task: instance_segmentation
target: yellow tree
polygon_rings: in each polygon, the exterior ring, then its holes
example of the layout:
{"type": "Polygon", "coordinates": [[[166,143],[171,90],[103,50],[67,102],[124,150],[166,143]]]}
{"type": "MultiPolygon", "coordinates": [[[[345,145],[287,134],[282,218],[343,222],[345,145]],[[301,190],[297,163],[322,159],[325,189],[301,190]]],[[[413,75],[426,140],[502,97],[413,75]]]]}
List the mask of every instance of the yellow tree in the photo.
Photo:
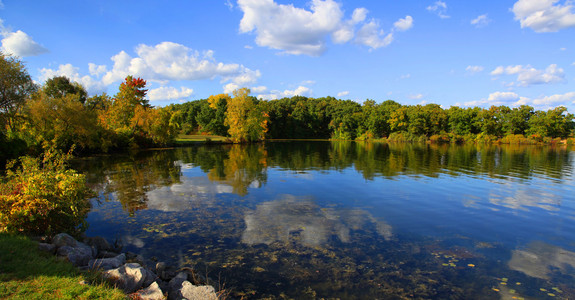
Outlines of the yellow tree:
{"type": "Polygon", "coordinates": [[[228,100],[225,121],[225,125],[229,126],[229,130],[228,132],[233,142],[237,143],[244,142],[251,142],[263,140],[267,131],[268,116],[263,108],[264,104],[263,102],[258,103],[258,101],[254,98],[249,96],[250,90],[246,88],[242,88],[234,91],[233,94],[234,97],[228,100]]]}

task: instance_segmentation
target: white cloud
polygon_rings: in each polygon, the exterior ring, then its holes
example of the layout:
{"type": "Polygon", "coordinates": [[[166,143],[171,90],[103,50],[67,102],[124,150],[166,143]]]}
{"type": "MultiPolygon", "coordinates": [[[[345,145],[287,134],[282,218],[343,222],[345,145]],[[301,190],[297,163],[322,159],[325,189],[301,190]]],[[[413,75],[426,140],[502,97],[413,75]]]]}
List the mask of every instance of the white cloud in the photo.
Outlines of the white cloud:
{"type": "Polygon", "coordinates": [[[554,32],[571,27],[575,27],[575,17],[574,8],[570,0],[563,1],[558,4],[559,0],[519,0],[514,5],[512,10],[515,15],[515,20],[519,20],[522,28],[528,27],[532,29],[536,32],[554,32]]]}
{"type": "Polygon", "coordinates": [[[52,78],[56,76],[65,76],[72,80],[81,84],[88,92],[92,94],[101,93],[105,92],[105,85],[100,81],[93,78],[89,76],[81,76],[79,73],[79,68],[75,67],[70,64],[63,64],[65,65],[60,65],[58,69],[56,70],[44,68],[40,70],[40,79],[42,83],[48,79],[52,78]]]}
{"type": "Polygon", "coordinates": [[[474,25],[478,28],[484,27],[488,25],[489,24],[491,20],[488,18],[487,14],[483,14],[485,15],[481,15],[471,21],[470,24],[474,25]]]}
{"type": "Polygon", "coordinates": [[[551,64],[544,70],[539,70],[534,68],[529,65],[525,66],[521,65],[502,67],[504,66],[499,66],[490,73],[494,76],[505,75],[517,75],[517,80],[516,84],[520,86],[527,86],[539,84],[547,84],[563,82],[565,81],[565,77],[564,70],[555,64],[551,64]]]}
{"type": "Polygon", "coordinates": [[[223,90],[225,94],[232,94],[233,92],[234,91],[240,88],[241,87],[237,84],[233,83],[229,83],[225,85],[224,86],[223,90]]]}
{"type": "Polygon", "coordinates": [[[20,30],[13,32],[9,29],[4,26],[2,21],[0,18],[0,34],[4,37],[1,41],[2,46],[1,48],[2,52],[10,54],[21,57],[32,56],[43,54],[49,52],[46,48],[34,41],[29,35],[24,32],[20,30]]]}
{"type": "Polygon", "coordinates": [[[409,99],[418,100],[423,98],[425,96],[422,94],[413,94],[408,96],[409,99]]]}
{"type": "Polygon", "coordinates": [[[374,19],[368,23],[363,25],[361,29],[357,33],[356,42],[370,47],[374,49],[387,46],[393,41],[393,33],[390,33],[384,36],[384,31],[380,29],[379,25],[374,19]]]}
{"type": "Polygon", "coordinates": [[[231,11],[234,7],[234,6],[232,2],[230,1],[232,0],[226,0],[225,3],[225,4],[231,11]]]}
{"type": "Polygon", "coordinates": [[[484,68],[483,66],[474,66],[470,65],[466,67],[466,71],[469,73],[473,74],[481,72],[485,69],[484,68]]]}
{"type": "MultiPolygon", "coordinates": [[[[225,89],[236,88],[254,84],[261,75],[260,70],[252,70],[240,64],[228,64],[217,61],[214,57],[214,52],[209,50],[201,52],[192,49],[180,44],[169,42],[164,42],[154,46],[142,45],[137,46],[135,50],[137,55],[133,57],[123,51],[111,57],[113,64],[111,68],[105,65],[98,65],[91,63],[88,66],[91,76],[80,76],[77,68],[69,64],[62,65],[56,70],[46,68],[41,70],[43,80],[58,75],[63,75],[83,84],[90,93],[100,93],[105,91],[107,86],[124,80],[126,76],[131,75],[144,78],[149,81],[158,82],[165,85],[171,81],[213,80],[219,76],[221,84],[225,84],[225,89]]],[[[160,97],[161,93],[165,96],[168,90],[160,88],[156,97],[160,97]]],[[[180,95],[191,93],[191,89],[178,91],[180,95]]]]}
{"type": "Polygon", "coordinates": [[[304,86],[300,86],[293,90],[286,90],[282,91],[274,90],[270,91],[270,93],[266,94],[261,94],[257,95],[257,98],[268,100],[280,99],[285,97],[302,96],[311,96],[312,90],[309,88],[304,86]]]}
{"type": "Polygon", "coordinates": [[[478,100],[464,103],[465,106],[482,106],[487,107],[493,105],[505,105],[513,107],[517,107],[521,105],[529,105],[539,110],[545,110],[559,106],[569,106],[571,102],[575,104],[575,92],[570,92],[563,94],[557,94],[549,96],[542,96],[534,99],[521,96],[513,92],[494,92],[489,95],[487,99],[478,100]]]}
{"type": "Polygon", "coordinates": [[[107,72],[107,67],[104,65],[97,65],[93,63],[89,63],[89,71],[91,75],[95,76],[99,76],[107,72]]]}
{"type": "Polygon", "coordinates": [[[263,92],[267,91],[267,87],[265,86],[254,86],[256,87],[251,87],[250,90],[252,93],[265,93],[263,92]]]}
{"type": "Polygon", "coordinates": [[[400,79],[407,79],[411,77],[411,74],[409,73],[407,74],[402,75],[401,74],[400,79]]]}
{"type": "Polygon", "coordinates": [[[441,1],[437,1],[432,5],[431,5],[426,8],[427,10],[436,14],[441,18],[443,19],[450,18],[450,16],[446,14],[447,10],[447,6],[446,2],[441,1]]]}
{"type": "MultiPolygon", "coordinates": [[[[295,7],[293,4],[287,5],[277,3],[273,0],[238,0],[237,4],[244,14],[240,24],[240,33],[255,32],[257,45],[279,50],[286,54],[319,56],[326,51],[328,37],[331,37],[332,42],[338,44],[348,43],[352,41],[375,49],[389,45],[393,38],[391,34],[384,35],[376,19],[367,20],[368,9],[362,8],[355,8],[350,19],[344,19],[344,13],[340,4],[332,0],[312,0],[309,9],[295,7]],[[356,27],[361,28],[356,33],[356,27]]],[[[413,19],[409,16],[396,22],[396,29],[404,31],[412,27],[413,19]]]]}
{"type": "Polygon", "coordinates": [[[490,94],[487,100],[487,101],[492,102],[503,102],[516,101],[520,99],[519,95],[513,92],[495,92],[490,94]]]}
{"type": "Polygon", "coordinates": [[[349,95],[350,92],[348,91],[341,91],[343,92],[339,92],[337,95],[337,97],[344,97],[348,95],[349,95]]]}
{"type": "Polygon", "coordinates": [[[148,97],[150,101],[174,100],[178,100],[192,96],[193,92],[193,89],[182,87],[178,90],[177,88],[171,87],[160,87],[155,89],[151,89],[148,93],[148,97]]]}
{"type": "Polygon", "coordinates": [[[567,104],[570,102],[574,104],[575,104],[575,92],[567,92],[569,93],[561,94],[557,94],[549,96],[546,96],[539,98],[533,100],[533,103],[537,105],[541,105],[554,106],[567,104]]]}
{"type": "Polygon", "coordinates": [[[413,27],[413,19],[411,16],[407,15],[404,19],[400,19],[394,23],[394,28],[398,30],[399,31],[405,31],[413,27]]]}
{"type": "Polygon", "coordinates": [[[133,58],[124,51],[121,52],[111,58],[114,63],[112,70],[107,72],[103,77],[103,81],[107,84],[122,80],[128,75],[133,75],[143,77],[149,80],[165,81],[166,80],[197,80],[212,79],[217,76],[221,76],[227,80],[237,77],[245,76],[246,73],[254,73],[240,64],[226,64],[216,61],[213,57],[213,51],[205,51],[201,53],[183,45],[171,42],[163,42],[154,46],[150,46],[143,44],[137,46],[135,50],[137,57],[133,58]]]}

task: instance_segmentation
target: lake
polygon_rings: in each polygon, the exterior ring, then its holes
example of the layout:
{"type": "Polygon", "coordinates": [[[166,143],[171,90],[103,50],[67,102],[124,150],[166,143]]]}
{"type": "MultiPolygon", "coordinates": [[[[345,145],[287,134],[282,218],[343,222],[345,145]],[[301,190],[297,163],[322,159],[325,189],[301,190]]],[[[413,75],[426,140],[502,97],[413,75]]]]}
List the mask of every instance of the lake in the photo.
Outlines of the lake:
{"type": "Polygon", "coordinates": [[[88,216],[88,236],[101,236],[121,242],[125,250],[141,254],[149,261],[164,261],[179,267],[190,267],[212,278],[238,298],[304,299],[329,298],[354,299],[401,299],[412,298],[459,299],[574,299],[575,293],[575,149],[567,146],[432,145],[313,141],[275,141],[254,145],[210,145],[141,152],[137,154],[89,158],[75,163],[74,167],[87,175],[90,186],[99,193],[88,216]]]}

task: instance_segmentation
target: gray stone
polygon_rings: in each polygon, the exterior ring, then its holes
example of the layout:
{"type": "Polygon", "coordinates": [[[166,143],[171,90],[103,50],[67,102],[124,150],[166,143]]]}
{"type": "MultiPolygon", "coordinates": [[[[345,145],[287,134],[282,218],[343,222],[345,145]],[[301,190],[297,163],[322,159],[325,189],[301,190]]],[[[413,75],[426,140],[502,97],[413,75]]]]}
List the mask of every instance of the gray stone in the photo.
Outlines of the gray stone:
{"type": "Polygon", "coordinates": [[[138,299],[147,300],[154,300],[165,299],[164,295],[157,282],[153,282],[151,285],[144,289],[138,292],[137,293],[138,299]]]}
{"type": "Polygon", "coordinates": [[[39,250],[50,253],[51,254],[55,254],[56,252],[56,246],[52,244],[44,243],[39,243],[38,246],[39,250]]]}
{"type": "Polygon", "coordinates": [[[99,251],[97,257],[100,258],[110,258],[115,257],[119,255],[119,253],[110,251],[99,251]]]}
{"type": "Polygon", "coordinates": [[[65,233],[60,233],[55,236],[52,240],[52,244],[59,248],[60,247],[67,246],[72,247],[76,247],[78,243],[78,241],[71,236],[65,233]]]}
{"type": "Polygon", "coordinates": [[[126,258],[125,254],[121,253],[123,254],[118,255],[115,257],[111,258],[93,259],[89,261],[88,266],[92,269],[99,269],[108,270],[118,268],[124,264],[126,263],[126,258]]]}
{"type": "Polygon", "coordinates": [[[89,237],[84,240],[87,245],[95,247],[99,253],[102,251],[113,251],[114,249],[105,238],[101,237],[89,237]]]}
{"type": "Polygon", "coordinates": [[[104,276],[109,279],[115,282],[119,288],[121,288],[126,293],[132,293],[142,288],[150,285],[156,278],[155,274],[148,270],[143,268],[137,263],[128,263],[118,268],[110,270],[104,272],[104,276]]]}
{"type": "Polygon", "coordinates": [[[70,262],[77,267],[84,266],[88,265],[88,263],[93,257],[92,248],[82,243],[77,243],[76,247],[67,246],[63,246],[59,247],[57,251],[57,255],[64,258],[70,262]]]}

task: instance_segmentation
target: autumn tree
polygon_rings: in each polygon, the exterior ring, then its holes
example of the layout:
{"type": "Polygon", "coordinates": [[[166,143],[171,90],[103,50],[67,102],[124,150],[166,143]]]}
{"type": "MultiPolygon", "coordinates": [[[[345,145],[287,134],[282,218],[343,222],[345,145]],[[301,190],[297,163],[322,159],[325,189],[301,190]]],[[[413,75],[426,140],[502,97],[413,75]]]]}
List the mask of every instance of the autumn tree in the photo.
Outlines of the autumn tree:
{"type": "Polygon", "coordinates": [[[225,125],[229,127],[229,134],[232,140],[237,143],[242,142],[251,142],[263,140],[267,129],[268,116],[266,112],[263,108],[263,102],[259,102],[254,98],[249,96],[250,90],[246,88],[242,88],[234,91],[233,93],[234,97],[228,100],[225,121],[225,125]]]}

